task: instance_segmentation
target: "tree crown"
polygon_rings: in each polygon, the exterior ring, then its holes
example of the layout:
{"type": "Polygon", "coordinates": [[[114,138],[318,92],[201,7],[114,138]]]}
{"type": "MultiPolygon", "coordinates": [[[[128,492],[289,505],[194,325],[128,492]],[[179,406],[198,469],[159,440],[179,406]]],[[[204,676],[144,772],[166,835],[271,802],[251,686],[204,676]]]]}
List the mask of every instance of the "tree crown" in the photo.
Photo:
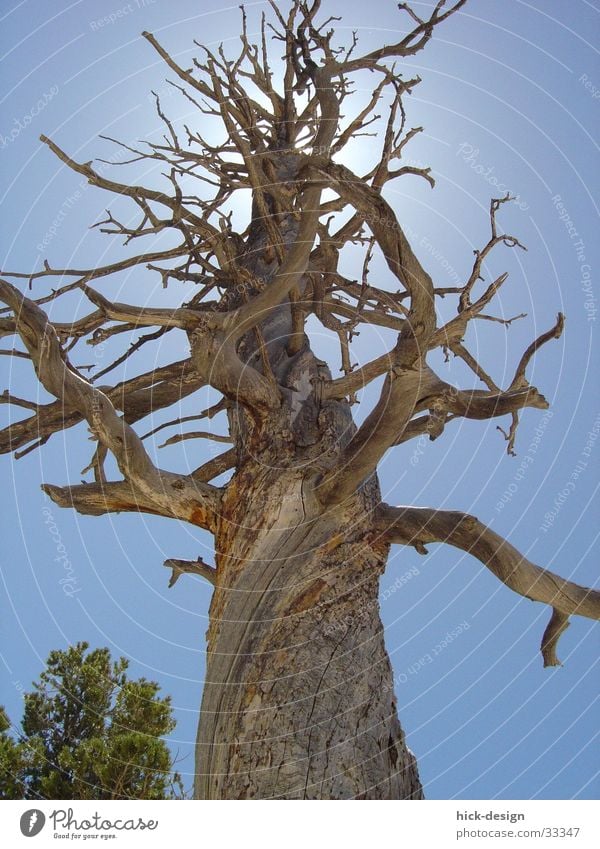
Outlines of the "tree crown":
{"type": "Polygon", "coordinates": [[[173,769],[172,757],[163,737],[174,729],[170,697],[159,697],[160,685],[144,678],[133,680],[127,677],[128,662],[124,657],[112,662],[108,648],[89,649],[88,643],[81,642],[64,650],[52,650],[38,681],[24,697],[24,711],[21,729],[16,738],[9,734],[10,723],[3,710],[0,745],[0,794],[3,798],[108,799],[130,798],[151,799],[173,798],[181,789],[181,778],[173,769]]]}
{"type": "MultiPolygon", "coordinates": [[[[33,413],[0,433],[0,449],[21,455],[85,419],[98,445],[87,469],[95,481],[67,487],[44,484],[44,490],[57,504],[95,515],[130,510],[178,518],[216,532],[227,487],[210,483],[231,469],[271,460],[275,445],[281,469],[303,467],[317,510],[350,509],[388,451],[416,437],[438,438],[453,420],[510,417],[503,434],[512,453],[521,409],[547,407],[547,401],[526,376],[530,361],[543,345],[563,333],[563,315],[524,350],[509,384],[502,388],[469,348],[469,329],[477,322],[510,324],[519,318],[496,315],[494,304],[509,275],[488,275],[488,257],[497,248],[523,249],[517,237],[503,231],[498,217],[509,196],[490,200],[488,242],[475,250],[470,274],[459,287],[439,287],[422,265],[384,191],[392,180],[419,177],[434,185],[430,169],[403,164],[404,148],[422,129],[408,126],[404,101],[420,78],[404,78],[398,63],[421,52],[438,26],[463,8],[465,1],[437,2],[428,18],[421,18],[406,2],[397,5],[409,31],[400,41],[361,55],[356,37],[339,47],[331,17],[321,20],[320,1],[291,0],[286,14],[271,0],[271,19],[262,16],[257,43],[252,43],[243,7],[240,51],[235,59],[201,45],[191,67],[181,66],[150,32],[142,34],[174,75],[171,84],[196,108],[198,120],[178,130],[155,98],[164,138],[138,147],[116,142],[130,157],[123,162],[154,162],[163,169],[161,188],[111,179],[100,164],[78,162],[45,135],[41,139],[62,162],[93,185],[133,204],[136,219],[123,222],[109,212],[99,229],[147,248],[109,265],[81,269],[45,267],[30,274],[3,272],[7,278],[61,282],[48,294],[32,300],[7,280],[0,281],[0,297],[7,305],[0,327],[2,334],[19,336],[43,386],[58,400],[44,405],[6,393],[2,400],[33,413]],[[229,418],[229,434],[181,430],[165,442],[211,438],[233,446],[185,475],[159,468],[146,445],[162,429],[211,418],[225,409],[229,418]],[[94,288],[109,278],[145,269],[175,293],[173,307],[120,303],[94,288]],[[138,350],[178,330],[187,335],[189,357],[127,377],[122,369],[138,350]],[[394,346],[358,368],[352,361],[351,342],[363,325],[393,331],[394,346]],[[86,376],[71,362],[83,341],[95,346],[110,339],[130,343],[114,362],[86,376]],[[220,399],[203,412],[156,423],[144,434],[134,427],[209,385],[220,399]],[[341,378],[311,356],[309,331],[318,323],[339,342],[341,378]],[[343,156],[355,140],[381,126],[375,160],[363,173],[354,173],[343,156]],[[378,399],[359,427],[335,428],[360,391],[383,377],[378,399]],[[67,322],[50,321],[42,307],[75,292],[95,307],[67,322]],[[471,373],[473,386],[459,387],[441,377],[433,366],[435,353],[460,360],[471,373]],[[367,75],[376,82],[363,107],[354,107],[354,81],[367,75]],[[233,198],[251,196],[245,227],[234,227],[233,198]],[[361,252],[361,274],[349,278],[341,257],[361,252]],[[440,322],[436,305],[442,299],[454,299],[451,315],[440,322]],[[219,122],[220,135],[207,138],[202,129],[207,119],[219,122]],[[123,478],[111,480],[106,461],[111,454],[123,478]],[[283,54],[280,74],[274,69],[270,42],[283,54]]],[[[445,541],[472,552],[505,583],[519,593],[551,605],[554,613],[542,642],[545,664],[558,663],[554,646],[571,613],[600,616],[599,596],[534,566],[477,521],[458,512],[390,510],[384,505],[374,517],[383,541],[412,545],[422,552],[426,542],[445,541]]],[[[170,561],[174,581],[182,571],[195,571],[214,581],[216,572],[205,564],[170,561]]]]}

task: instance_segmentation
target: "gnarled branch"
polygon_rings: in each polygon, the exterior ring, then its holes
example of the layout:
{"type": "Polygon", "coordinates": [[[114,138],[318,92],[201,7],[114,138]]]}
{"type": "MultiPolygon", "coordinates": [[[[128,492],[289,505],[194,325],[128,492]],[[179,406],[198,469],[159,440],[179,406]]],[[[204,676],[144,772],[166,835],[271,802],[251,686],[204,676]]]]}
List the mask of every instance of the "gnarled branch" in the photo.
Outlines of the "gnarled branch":
{"type": "Polygon", "coordinates": [[[596,620],[600,620],[600,592],[578,585],[532,563],[505,539],[473,516],[465,513],[407,506],[394,507],[384,504],[377,510],[376,527],[386,541],[405,545],[422,546],[436,542],[447,543],[471,554],[478,559],[501,581],[515,592],[531,600],[551,605],[553,611],[552,618],[542,640],[542,652],[545,666],[558,665],[556,654],[556,642],[567,626],[568,616],[579,615],[596,620]]]}
{"type": "Polygon", "coordinates": [[[189,561],[177,559],[168,559],[164,562],[164,566],[173,570],[168,585],[169,589],[175,584],[181,575],[186,573],[199,575],[208,581],[214,586],[216,583],[216,578],[217,570],[204,562],[200,557],[195,561],[189,561]]]}
{"type": "Polygon", "coordinates": [[[8,282],[0,279],[0,299],[13,310],[17,330],[29,352],[39,379],[44,388],[64,403],[78,411],[88,422],[92,431],[103,445],[113,454],[123,475],[143,500],[153,504],[156,512],[170,516],[180,513],[190,520],[207,527],[214,527],[214,512],[218,502],[218,489],[156,468],[147,453],[140,438],[126,421],[118,416],[109,398],[83,378],[66,360],[58,339],[44,312],[8,282]]]}

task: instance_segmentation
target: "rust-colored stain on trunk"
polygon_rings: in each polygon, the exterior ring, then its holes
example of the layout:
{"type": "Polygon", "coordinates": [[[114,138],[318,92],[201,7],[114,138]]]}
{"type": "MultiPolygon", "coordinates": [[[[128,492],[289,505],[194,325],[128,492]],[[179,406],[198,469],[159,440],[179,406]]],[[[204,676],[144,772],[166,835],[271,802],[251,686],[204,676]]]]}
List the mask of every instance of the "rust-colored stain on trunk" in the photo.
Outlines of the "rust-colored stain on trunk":
{"type": "Polygon", "coordinates": [[[341,545],[344,540],[344,536],[339,533],[329,539],[322,547],[323,553],[329,553],[341,545]]]}
{"type": "Polygon", "coordinates": [[[323,579],[317,579],[306,588],[294,601],[286,610],[286,615],[291,615],[301,613],[313,607],[315,603],[328,585],[323,579]]]}
{"type": "Polygon", "coordinates": [[[195,525],[206,528],[209,523],[209,517],[205,508],[199,507],[194,507],[191,512],[190,517],[190,522],[195,525]]]}

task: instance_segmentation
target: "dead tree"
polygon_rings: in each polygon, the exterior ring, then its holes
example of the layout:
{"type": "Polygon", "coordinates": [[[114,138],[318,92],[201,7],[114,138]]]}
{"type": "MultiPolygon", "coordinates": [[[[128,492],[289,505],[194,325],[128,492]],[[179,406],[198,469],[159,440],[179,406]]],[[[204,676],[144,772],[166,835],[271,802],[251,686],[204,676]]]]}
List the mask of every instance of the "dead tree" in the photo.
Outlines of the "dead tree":
{"type": "MultiPolygon", "coordinates": [[[[176,237],[171,248],[147,249],[109,265],[85,269],[45,267],[31,274],[3,272],[3,277],[24,281],[27,294],[4,278],[0,283],[0,334],[20,337],[41,383],[57,400],[41,405],[5,391],[2,400],[32,413],[0,433],[1,451],[25,453],[85,419],[97,443],[88,471],[95,480],[68,486],[43,483],[43,490],[57,505],[88,514],[139,511],[186,521],[214,533],[216,566],[172,559],[172,582],[185,572],[199,573],[214,584],[207,641],[207,671],[198,732],[195,793],[198,798],[422,798],[417,766],[400,727],[378,604],[378,588],[392,542],[418,549],[442,541],[470,553],[516,593],[551,607],[551,619],[541,641],[544,665],[557,665],[556,643],[572,614],[600,618],[600,594],[563,579],[529,561],[478,519],[464,513],[381,503],[376,468],[390,450],[416,437],[438,438],[451,420],[511,417],[506,446],[512,451],[521,409],[548,407],[545,398],[527,379],[527,366],[540,347],[562,333],[563,316],[525,350],[510,384],[501,389],[464,344],[468,323],[494,319],[493,301],[508,275],[486,280],[485,260],[496,247],[522,248],[517,238],[504,232],[498,218],[509,197],[491,200],[489,241],[474,253],[472,270],[464,285],[440,289],[421,265],[383,191],[389,182],[410,175],[434,182],[429,170],[403,165],[404,147],[422,128],[408,128],[403,101],[420,80],[401,76],[398,61],[422,51],[436,28],[467,2],[439,3],[424,21],[405,2],[397,5],[409,31],[397,42],[360,56],[356,37],[344,48],[336,44],[332,18],[319,20],[320,1],[291,0],[286,10],[271,0],[254,45],[242,7],[241,51],[235,60],[201,46],[191,68],[180,66],[150,32],[142,34],[172,72],[172,85],[197,108],[198,120],[180,131],[155,101],[165,131],[161,142],[126,148],[132,160],[154,160],[164,171],[164,190],[117,182],[92,163],[78,163],[46,136],[41,140],[72,170],[111,195],[128,197],[140,215],[133,227],[108,214],[102,230],[148,246],[167,231],[176,237]],[[226,408],[231,447],[184,475],[156,467],[147,450],[138,423],[209,385],[221,394],[220,404],[191,417],[200,420],[226,408]],[[188,335],[189,357],[108,386],[106,377],[134,352],[177,328],[188,335]],[[100,292],[104,279],[134,268],[174,290],[175,307],[157,308],[114,302],[100,292]],[[94,345],[108,338],[128,340],[122,357],[98,373],[82,375],[71,361],[81,342],[94,345]],[[396,332],[393,348],[357,369],[352,362],[350,342],[359,328],[372,325],[396,332]],[[345,148],[381,119],[377,160],[367,173],[355,173],[342,162],[345,148]],[[483,388],[458,388],[439,377],[429,363],[435,348],[464,361],[483,388]],[[309,317],[340,341],[342,377],[335,377],[310,348],[309,317]],[[50,322],[43,306],[76,290],[92,305],[67,323],[50,322]],[[383,376],[381,395],[360,426],[354,425],[351,407],[362,387],[383,376]],[[246,189],[253,199],[245,231],[233,229],[230,201],[246,189]],[[353,79],[368,71],[375,84],[365,108],[353,107],[353,79]],[[455,298],[456,314],[440,327],[436,321],[436,297],[455,298]],[[354,280],[338,269],[347,250],[364,255],[354,280]],[[388,266],[384,279],[374,280],[368,263],[378,253],[388,266]],[[222,141],[209,141],[202,132],[208,121],[220,121],[222,141]],[[114,456],[122,477],[112,481],[105,470],[107,454],[114,456]],[[39,281],[60,284],[37,298],[39,281]],[[225,485],[210,483],[228,471],[225,485]]],[[[169,441],[209,437],[176,418],[160,426],[181,427],[169,441]]]]}

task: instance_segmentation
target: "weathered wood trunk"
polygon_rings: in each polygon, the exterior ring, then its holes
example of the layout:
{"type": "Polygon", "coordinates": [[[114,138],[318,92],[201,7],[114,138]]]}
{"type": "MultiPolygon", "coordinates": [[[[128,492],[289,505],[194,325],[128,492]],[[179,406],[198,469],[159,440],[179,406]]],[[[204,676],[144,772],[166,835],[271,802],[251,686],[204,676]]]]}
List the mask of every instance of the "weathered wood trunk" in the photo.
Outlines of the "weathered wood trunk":
{"type": "Polygon", "coordinates": [[[202,799],[419,799],[423,795],[414,757],[407,748],[397,716],[390,661],[385,648],[378,601],[378,588],[389,550],[370,529],[372,512],[380,496],[374,477],[342,507],[325,512],[315,496],[320,472],[333,465],[340,448],[354,432],[348,404],[336,402],[320,406],[311,390],[322,366],[307,349],[289,360],[284,374],[280,367],[277,381],[291,389],[279,419],[248,426],[243,460],[229,486],[215,539],[218,580],[210,608],[206,677],[197,744],[195,796],[202,799]]]}

